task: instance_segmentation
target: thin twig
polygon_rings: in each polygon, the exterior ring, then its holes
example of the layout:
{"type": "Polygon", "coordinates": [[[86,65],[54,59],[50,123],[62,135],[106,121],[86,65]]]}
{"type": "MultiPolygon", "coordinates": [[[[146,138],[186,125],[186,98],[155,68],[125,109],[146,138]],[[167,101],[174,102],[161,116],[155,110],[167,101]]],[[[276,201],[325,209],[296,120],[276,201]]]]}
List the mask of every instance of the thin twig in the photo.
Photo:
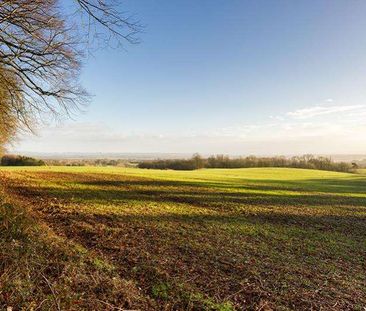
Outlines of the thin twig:
{"type": "Polygon", "coordinates": [[[113,305],[107,302],[103,301],[99,299],[96,299],[97,301],[106,305],[112,308],[113,309],[121,311],[141,311],[137,309],[124,309],[113,305]]]}
{"type": "Polygon", "coordinates": [[[62,311],[61,310],[60,304],[58,300],[55,292],[51,284],[47,278],[41,273],[42,276],[46,282],[51,291],[52,294],[58,311],[62,311]]]}

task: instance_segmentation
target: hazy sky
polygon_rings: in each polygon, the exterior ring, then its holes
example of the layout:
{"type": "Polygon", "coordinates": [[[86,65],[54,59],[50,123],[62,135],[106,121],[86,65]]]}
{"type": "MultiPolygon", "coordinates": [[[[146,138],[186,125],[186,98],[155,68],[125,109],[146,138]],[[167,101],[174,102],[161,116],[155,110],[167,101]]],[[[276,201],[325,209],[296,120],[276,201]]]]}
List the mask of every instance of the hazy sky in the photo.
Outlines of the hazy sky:
{"type": "Polygon", "coordinates": [[[134,14],[146,26],[139,45],[126,47],[126,51],[112,50],[100,50],[85,61],[81,81],[94,96],[86,112],[60,124],[50,124],[39,129],[37,137],[25,136],[12,148],[22,151],[51,152],[185,152],[251,154],[342,153],[366,153],[366,1],[336,0],[273,1],[215,0],[133,1],[123,1],[124,10],[134,14]]]}

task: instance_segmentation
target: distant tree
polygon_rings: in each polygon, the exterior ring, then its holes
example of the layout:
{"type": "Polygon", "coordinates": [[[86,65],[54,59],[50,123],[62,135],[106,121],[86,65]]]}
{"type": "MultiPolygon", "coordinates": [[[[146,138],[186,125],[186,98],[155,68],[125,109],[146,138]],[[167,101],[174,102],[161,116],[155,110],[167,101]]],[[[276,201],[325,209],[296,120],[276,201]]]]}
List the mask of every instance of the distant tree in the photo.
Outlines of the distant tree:
{"type": "MultiPolygon", "coordinates": [[[[123,42],[136,43],[135,34],[140,30],[140,26],[129,18],[119,12],[118,3],[111,0],[72,0],[72,12],[65,13],[61,5],[61,0],[1,0],[0,5],[0,107],[1,120],[12,125],[10,132],[13,134],[13,128],[21,128],[32,129],[32,125],[41,120],[47,113],[55,117],[68,116],[88,101],[88,94],[78,82],[81,61],[85,55],[84,50],[91,51],[101,45],[108,45],[121,46],[123,42]]],[[[2,137],[1,145],[12,135],[2,137]]]]}
{"type": "Polygon", "coordinates": [[[193,155],[192,160],[194,163],[194,165],[196,169],[200,169],[203,168],[205,163],[204,164],[204,159],[197,153],[193,155]]]}

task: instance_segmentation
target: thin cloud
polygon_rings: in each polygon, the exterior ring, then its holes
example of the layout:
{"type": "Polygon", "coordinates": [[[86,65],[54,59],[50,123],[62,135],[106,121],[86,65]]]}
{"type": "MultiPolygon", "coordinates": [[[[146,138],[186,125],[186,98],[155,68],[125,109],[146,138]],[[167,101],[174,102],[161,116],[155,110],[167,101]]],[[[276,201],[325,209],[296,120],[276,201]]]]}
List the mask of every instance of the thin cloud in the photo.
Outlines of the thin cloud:
{"type": "Polygon", "coordinates": [[[42,135],[25,137],[22,143],[17,146],[17,150],[55,152],[175,152],[190,153],[197,152],[206,153],[260,154],[319,153],[340,153],[344,152],[357,153],[365,153],[364,137],[366,137],[365,105],[359,105],[333,106],[317,106],[301,109],[278,116],[271,116],[261,122],[238,124],[209,129],[204,131],[196,129],[171,133],[168,129],[158,132],[147,132],[137,130],[123,131],[115,129],[104,123],[69,123],[61,125],[46,127],[40,131],[42,135]]]}
{"type": "Polygon", "coordinates": [[[287,116],[299,119],[303,119],[315,117],[317,116],[330,114],[342,112],[348,112],[352,111],[359,110],[365,107],[364,105],[348,105],[344,106],[317,106],[301,109],[296,110],[292,112],[287,112],[287,116]]]}

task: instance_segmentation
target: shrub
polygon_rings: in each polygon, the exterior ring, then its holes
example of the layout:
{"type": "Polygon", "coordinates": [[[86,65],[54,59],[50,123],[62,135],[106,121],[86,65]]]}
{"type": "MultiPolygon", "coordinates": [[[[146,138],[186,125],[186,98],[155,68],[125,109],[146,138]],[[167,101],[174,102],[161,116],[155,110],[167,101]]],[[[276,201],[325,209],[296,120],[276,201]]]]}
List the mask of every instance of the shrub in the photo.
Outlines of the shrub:
{"type": "Polygon", "coordinates": [[[44,161],[40,160],[30,157],[15,155],[6,155],[1,158],[1,166],[41,166],[45,165],[44,161]]]}

